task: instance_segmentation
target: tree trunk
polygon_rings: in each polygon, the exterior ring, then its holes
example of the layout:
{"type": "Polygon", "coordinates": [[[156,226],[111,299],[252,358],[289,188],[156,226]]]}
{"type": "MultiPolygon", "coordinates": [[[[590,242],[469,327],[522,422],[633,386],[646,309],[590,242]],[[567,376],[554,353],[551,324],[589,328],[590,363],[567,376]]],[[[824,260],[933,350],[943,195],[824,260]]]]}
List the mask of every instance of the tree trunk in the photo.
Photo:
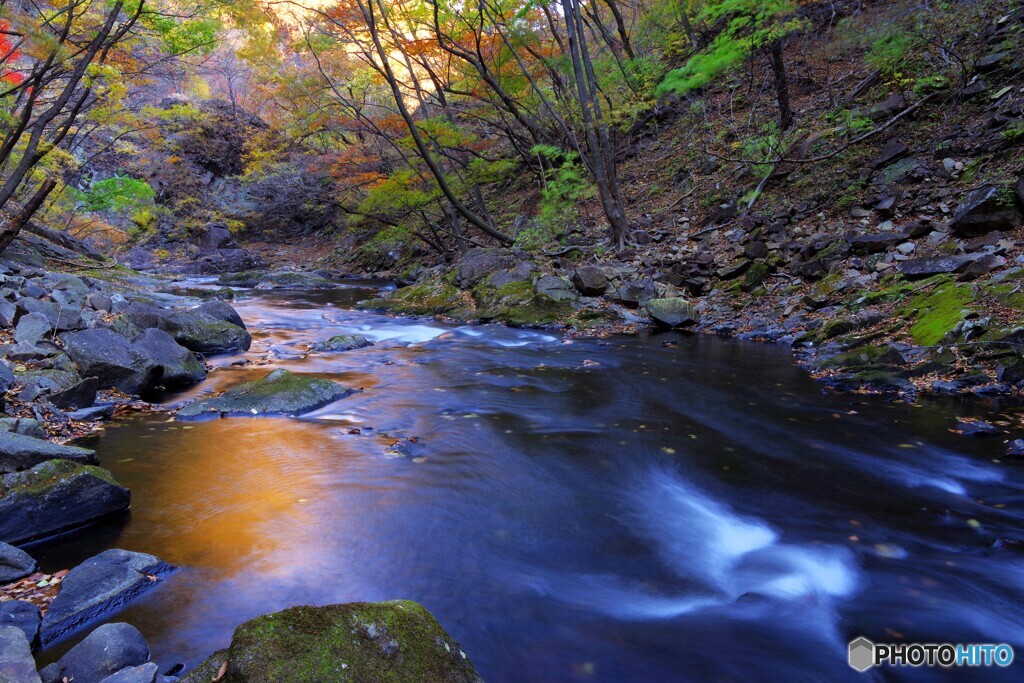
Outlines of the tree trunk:
{"type": "Polygon", "coordinates": [[[788,77],[784,58],[785,38],[781,38],[772,43],[770,53],[774,76],[776,93],[779,112],[779,123],[781,131],[789,130],[793,122],[793,115],[791,110],[789,96],[788,77]]]}
{"type": "Polygon", "coordinates": [[[23,208],[20,213],[10,220],[7,225],[0,232],[0,254],[2,254],[18,235],[22,229],[41,207],[49,195],[58,184],[54,179],[47,178],[23,208]]]}

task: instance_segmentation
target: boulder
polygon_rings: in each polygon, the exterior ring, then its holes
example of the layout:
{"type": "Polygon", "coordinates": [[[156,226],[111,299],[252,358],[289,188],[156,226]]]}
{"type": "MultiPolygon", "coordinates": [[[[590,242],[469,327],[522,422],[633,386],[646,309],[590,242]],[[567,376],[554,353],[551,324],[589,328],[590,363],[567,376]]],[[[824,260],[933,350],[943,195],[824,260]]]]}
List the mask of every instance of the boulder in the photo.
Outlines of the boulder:
{"type": "Polygon", "coordinates": [[[287,272],[271,273],[266,275],[260,279],[256,286],[257,289],[328,289],[336,287],[336,283],[324,277],[312,273],[285,271],[287,272]]]}
{"type": "Polygon", "coordinates": [[[360,335],[336,335],[326,340],[318,342],[312,346],[313,351],[328,352],[341,352],[368,347],[374,344],[365,337],[360,335]]]}
{"type": "Polygon", "coordinates": [[[964,436],[979,437],[999,436],[1002,432],[999,428],[987,422],[979,420],[973,421],[957,421],[956,432],[964,436]]]}
{"type": "Polygon", "coordinates": [[[1016,458],[1024,458],[1024,439],[1015,439],[1008,444],[1006,453],[1007,457],[1016,458]]]}
{"type": "Polygon", "coordinates": [[[237,326],[245,330],[246,326],[239,314],[231,305],[221,300],[205,302],[193,310],[198,313],[207,315],[214,318],[237,326]]]}
{"type": "Polygon", "coordinates": [[[973,236],[996,230],[1008,230],[1024,224],[1024,215],[1018,207],[1014,189],[1008,186],[987,185],[971,192],[960,203],[950,224],[951,228],[960,235],[973,236]]]}
{"type": "Polygon", "coordinates": [[[657,290],[654,281],[648,277],[640,280],[629,282],[621,286],[617,291],[617,300],[621,303],[632,308],[636,308],[645,304],[654,299],[658,298],[657,290]]]}
{"type": "Polygon", "coordinates": [[[575,301],[578,297],[575,287],[567,280],[563,278],[551,275],[544,275],[537,280],[535,287],[536,292],[541,295],[545,296],[557,303],[563,303],[575,301]]]}
{"type": "Polygon", "coordinates": [[[515,259],[511,252],[505,249],[489,248],[475,248],[468,250],[458,263],[457,280],[459,285],[464,288],[469,288],[477,284],[490,274],[499,270],[503,270],[512,266],[515,259]]]}
{"type": "Polygon", "coordinates": [[[47,435],[41,424],[36,419],[20,418],[0,418],[0,432],[9,432],[39,439],[46,439],[47,435]]]}
{"type": "Polygon", "coordinates": [[[36,313],[46,317],[51,329],[59,331],[77,330],[82,328],[81,308],[66,308],[53,301],[44,301],[34,298],[28,297],[20,299],[17,303],[17,308],[25,315],[36,313]]]}
{"type": "Polygon", "coordinates": [[[98,377],[89,377],[65,390],[51,393],[47,398],[51,404],[62,410],[74,410],[91,407],[95,403],[99,386],[98,377]]]}
{"type": "Polygon", "coordinates": [[[659,326],[671,328],[684,327],[698,323],[700,318],[699,314],[690,303],[680,297],[656,299],[649,301],[644,308],[659,326]]]}
{"type": "Polygon", "coordinates": [[[34,659],[32,655],[30,643],[23,632],[18,628],[6,625],[0,625],[0,683],[39,683],[40,678],[36,671],[34,659]]]}
{"type": "MultiPolygon", "coordinates": [[[[39,629],[41,621],[41,613],[39,607],[29,602],[21,600],[5,600],[0,603],[0,627],[15,627],[23,632],[30,645],[34,647],[37,642],[39,629]]],[[[1,674],[0,680],[3,680],[1,674]]]]}
{"type": "MultiPolygon", "coordinates": [[[[305,683],[309,681],[372,681],[376,683],[399,683],[426,681],[433,683],[482,683],[467,655],[424,607],[412,601],[394,601],[381,603],[354,603],[321,607],[295,607],[278,613],[263,616],[241,625],[234,633],[227,656],[227,680],[237,683],[305,683]]],[[[189,675],[184,681],[198,683],[200,676],[189,675]]],[[[212,667],[201,667],[195,672],[207,671],[212,667]]]]}
{"type": "Polygon", "coordinates": [[[14,334],[15,342],[35,345],[47,335],[51,333],[52,329],[50,322],[45,316],[39,313],[30,313],[21,317],[18,322],[14,334]]]}
{"type": "Polygon", "coordinates": [[[175,312],[168,320],[166,329],[179,344],[192,351],[205,354],[223,353],[249,350],[252,338],[244,328],[195,309],[192,310],[175,312]]]}
{"type": "Polygon", "coordinates": [[[896,139],[890,139],[885,145],[879,156],[874,159],[871,163],[872,167],[877,170],[885,166],[906,156],[909,152],[909,146],[896,139]]]}
{"type": "Polygon", "coordinates": [[[881,233],[873,233],[848,237],[847,240],[853,250],[870,253],[876,253],[886,251],[905,241],[906,237],[904,233],[886,232],[881,233]]]}
{"type": "Polygon", "coordinates": [[[21,544],[82,526],[128,509],[130,502],[130,492],[118,485],[109,472],[100,468],[64,460],[52,460],[38,465],[27,471],[7,474],[0,478],[0,540],[12,544],[21,544]]]}
{"type": "Polygon", "coordinates": [[[203,236],[199,246],[205,250],[212,251],[223,249],[232,249],[238,246],[233,236],[228,228],[222,225],[211,225],[203,236]]]}
{"type": "Polygon", "coordinates": [[[99,405],[95,405],[89,408],[81,409],[66,413],[67,417],[74,420],[83,421],[110,420],[113,417],[117,406],[113,403],[107,403],[99,405]]]}
{"type": "Polygon", "coordinates": [[[67,370],[48,369],[46,370],[36,370],[16,373],[15,378],[22,388],[19,394],[19,399],[23,401],[31,401],[41,395],[59,394],[74,389],[83,379],[75,372],[67,370]]]}
{"type": "Polygon", "coordinates": [[[97,377],[101,388],[115,388],[129,394],[139,394],[151,388],[161,377],[162,369],[159,364],[132,346],[125,338],[109,329],[97,328],[62,335],[65,350],[78,367],[81,375],[97,377]]]}
{"type": "MultiPolygon", "coordinates": [[[[154,556],[120,549],[110,549],[73,568],[64,579],[60,591],[50,606],[42,621],[40,635],[41,643],[45,645],[87,622],[102,616],[136,598],[144,592],[159,584],[160,579],[173,571],[174,567],[154,556]]],[[[127,666],[141,663],[125,663],[108,673],[113,673],[127,666]]]]}
{"type": "Polygon", "coordinates": [[[596,266],[582,266],[574,271],[572,280],[574,285],[581,294],[585,296],[601,296],[607,291],[609,284],[608,276],[604,269],[596,266]]]}
{"type": "Polygon", "coordinates": [[[82,464],[98,464],[98,460],[94,451],[88,449],[58,444],[45,440],[12,432],[0,431],[0,475],[29,469],[49,460],[66,460],[82,464]]]}
{"type": "Polygon", "coordinates": [[[182,346],[165,331],[155,328],[148,328],[132,346],[133,350],[139,352],[161,368],[160,383],[167,388],[174,388],[196,383],[206,378],[206,371],[193,352],[182,346]]]}
{"type": "Polygon", "coordinates": [[[178,415],[183,418],[191,418],[209,415],[232,416],[273,415],[286,415],[295,416],[305,414],[351,394],[353,390],[329,380],[306,375],[295,374],[279,368],[259,380],[245,383],[229,390],[220,396],[193,402],[180,409],[178,415]]]}
{"type": "Polygon", "coordinates": [[[36,561],[27,553],[20,549],[0,541],[0,585],[5,585],[19,580],[36,572],[38,568],[36,561]]]}
{"type": "Polygon", "coordinates": [[[101,626],[91,633],[80,643],[71,649],[55,663],[46,667],[40,672],[43,683],[59,683],[64,680],[76,683],[101,683],[104,679],[129,667],[139,666],[148,662],[150,655],[148,644],[140,632],[128,623],[112,623],[101,626]]]}
{"type": "Polygon", "coordinates": [[[158,667],[153,661],[139,666],[126,668],[114,674],[103,679],[100,683],[154,683],[157,679],[159,671],[158,667]]]}
{"type": "Polygon", "coordinates": [[[233,272],[223,274],[217,279],[217,284],[229,287],[238,287],[249,288],[254,287],[267,275],[264,271],[256,270],[245,270],[247,271],[233,272]]]}
{"type": "Polygon", "coordinates": [[[897,270],[909,279],[928,277],[934,275],[961,272],[967,269],[978,257],[970,254],[966,255],[943,256],[911,259],[898,263],[897,270]]]}
{"type": "Polygon", "coordinates": [[[4,362],[0,360],[0,395],[5,393],[15,385],[15,375],[9,366],[4,362]]]}

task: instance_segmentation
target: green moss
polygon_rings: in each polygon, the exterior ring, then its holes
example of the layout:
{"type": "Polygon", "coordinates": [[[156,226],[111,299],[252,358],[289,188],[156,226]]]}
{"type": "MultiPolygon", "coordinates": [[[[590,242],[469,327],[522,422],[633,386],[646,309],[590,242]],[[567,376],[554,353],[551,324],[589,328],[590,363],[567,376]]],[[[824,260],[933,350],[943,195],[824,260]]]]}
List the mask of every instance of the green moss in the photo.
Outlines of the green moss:
{"type": "Polygon", "coordinates": [[[118,484],[111,473],[99,467],[84,465],[66,460],[52,460],[40,464],[27,471],[17,473],[0,479],[0,497],[10,494],[20,494],[34,496],[43,494],[49,490],[61,480],[79,476],[90,475],[113,485],[117,486],[118,484]]]}
{"type": "Polygon", "coordinates": [[[395,313],[409,315],[435,315],[444,314],[455,310],[463,304],[460,290],[451,284],[429,281],[398,290],[385,298],[373,299],[359,304],[358,308],[387,310],[395,313]]]}
{"type": "Polygon", "coordinates": [[[371,681],[378,683],[403,683],[413,681],[429,681],[439,683],[474,683],[480,680],[468,658],[426,609],[411,600],[381,603],[354,603],[321,607],[297,607],[255,619],[240,626],[234,634],[229,653],[227,682],[248,682],[371,681]]]}
{"type": "Polygon", "coordinates": [[[915,342],[920,345],[931,346],[938,344],[964,319],[964,311],[974,300],[974,295],[970,286],[954,283],[948,279],[929,291],[922,293],[911,301],[904,313],[908,317],[913,317],[915,321],[910,331],[915,342]]]}
{"type": "Polygon", "coordinates": [[[516,281],[504,285],[496,289],[484,282],[473,289],[473,296],[477,306],[477,316],[483,319],[496,320],[514,326],[527,327],[553,324],[562,321],[573,313],[573,308],[568,302],[558,302],[544,294],[537,292],[533,284],[525,281],[516,281]]]}
{"type": "Polygon", "coordinates": [[[258,380],[242,384],[229,390],[220,396],[190,403],[179,410],[178,415],[184,418],[192,418],[213,414],[230,415],[299,415],[309,412],[353,393],[351,389],[327,379],[292,373],[283,369],[279,369],[258,380]]]}

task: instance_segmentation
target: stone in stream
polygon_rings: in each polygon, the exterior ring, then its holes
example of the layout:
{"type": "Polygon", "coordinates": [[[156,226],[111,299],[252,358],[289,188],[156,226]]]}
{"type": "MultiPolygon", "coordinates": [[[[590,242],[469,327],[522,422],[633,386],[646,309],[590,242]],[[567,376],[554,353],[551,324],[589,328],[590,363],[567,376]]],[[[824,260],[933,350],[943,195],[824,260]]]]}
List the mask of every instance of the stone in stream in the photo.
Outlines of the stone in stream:
{"type": "Polygon", "coordinates": [[[159,671],[158,667],[153,661],[139,666],[129,667],[103,679],[100,683],[154,683],[157,679],[159,671]]]}
{"type": "Polygon", "coordinates": [[[29,469],[41,463],[52,460],[67,460],[82,464],[94,465],[99,463],[94,451],[88,449],[58,444],[45,440],[12,432],[0,431],[0,474],[4,474],[29,469]]]}
{"type": "Polygon", "coordinates": [[[1024,439],[1015,439],[1008,444],[1006,456],[1013,458],[1024,458],[1024,439]]]}
{"type": "Polygon", "coordinates": [[[169,333],[156,328],[148,328],[132,347],[163,368],[159,383],[168,388],[175,388],[201,382],[206,376],[206,371],[193,352],[182,346],[169,333]]]}
{"type": "Polygon", "coordinates": [[[64,460],[50,460],[25,471],[0,476],[0,541],[13,544],[20,544],[86,525],[108,516],[128,510],[131,492],[117,484],[110,473],[100,468],[64,460]]]}
{"type": "Polygon", "coordinates": [[[317,343],[312,346],[312,350],[323,352],[341,352],[368,347],[374,344],[365,337],[361,335],[337,335],[325,340],[317,343]]]}
{"type": "MultiPolygon", "coordinates": [[[[36,561],[27,553],[20,549],[0,541],[0,585],[5,585],[19,580],[34,573],[38,567],[36,561]]],[[[3,623],[1,618],[0,623],[3,623]]]]}
{"type": "Polygon", "coordinates": [[[34,659],[32,655],[30,643],[23,632],[18,628],[12,626],[0,625],[0,683],[39,683],[40,678],[36,671],[34,659]]]}
{"type": "Polygon", "coordinates": [[[651,300],[645,305],[645,309],[660,326],[671,328],[687,326],[699,322],[699,315],[692,305],[684,299],[676,297],[651,300]]]}
{"type": "Polygon", "coordinates": [[[207,301],[194,309],[197,313],[207,315],[219,320],[235,325],[245,330],[246,326],[237,311],[230,305],[223,301],[218,300],[216,301],[207,301]]]}
{"type": "Polygon", "coordinates": [[[195,309],[175,313],[168,319],[167,330],[179,344],[194,352],[208,354],[223,353],[249,350],[252,338],[244,328],[195,309]]]}
{"type": "Polygon", "coordinates": [[[0,603],[0,627],[12,626],[22,631],[31,646],[36,646],[41,620],[41,613],[39,607],[27,601],[21,600],[5,600],[0,603]]]}
{"type": "Polygon", "coordinates": [[[987,422],[979,421],[958,421],[956,431],[963,436],[980,437],[996,436],[1003,433],[997,427],[987,422]]]}
{"type": "Polygon", "coordinates": [[[127,339],[109,329],[97,328],[63,335],[65,351],[78,366],[81,375],[97,377],[102,388],[115,388],[129,394],[138,394],[152,387],[160,377],[162,371],[161,366],[140,350],[134,349],[127,339]]]}
{"type": "MultiPolygon", "coordinates": [[[[63,580],[60,591],[50,606],[43,619],[40,632],[40,641],[45,645],[87,622],[102,616],[136,598],[144,592],[159,584],[160,578],[172,572],[174,567],[154,556],[120,549],[110,549],[86,561],[72,569],[63,580]]],[[[113,673],[134,663],[128,663],[107,673],[113,673]]]]}
{"type": "Polygon", "coordinates": [[[330,380],[304,375],[295,374],[279,368],[259,380],[245,383],[229,390],[218,397],[196,401],[179,409],[178,416],[184,418],[193,418],[208,415],[233,416],[272,415],[298,416],[310,412],[353,393],[353,390],[330,380]]]}
{"type": "Polygon", "coordinates": [[[126,623],[114,623],[101,626],[91,633],[80,643],[70,650],[56,662],[39,671],[43,683],[59,683],[64,680],[80,683],[100,683],[106,678],[127,668],[143,665],[150,659],[150,652],[146,640],[136,628],[126,623]]]}
{"type": "Polygon", "coordinates": [[[296,607],[274,614],[264,615],[239,626],[234,633],[229,650],[218,653],[183,679],[184,683],[206,683],[214,678],[223,662],[227,662],[227,680],[237,683],[305,683],[309,681],[373,681],[377,683],[398,683],[426,681],[433,683],[481,683],[481,679],[463,650],[422,605],[411,601],[394,601],[379,603],[354,603],[316,607],[296,607]]]}

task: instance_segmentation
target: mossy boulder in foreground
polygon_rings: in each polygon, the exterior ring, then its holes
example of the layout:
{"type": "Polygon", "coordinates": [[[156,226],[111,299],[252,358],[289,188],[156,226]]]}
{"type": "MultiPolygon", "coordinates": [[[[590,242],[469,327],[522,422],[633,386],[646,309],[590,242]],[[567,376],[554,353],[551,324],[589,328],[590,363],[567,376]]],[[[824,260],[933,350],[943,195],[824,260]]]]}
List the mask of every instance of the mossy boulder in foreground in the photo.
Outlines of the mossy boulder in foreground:
{"type": "Polygon", "coordinates": [[[27,471],[9,474],[0,478],[0,541],[16,545],[75,528],[128,509],[130,502],[130,492],[118,485],[109,472],[100,468],[64,460],[52,460],[38,465],[27,471]]]}
{"type": "Polygon", "coordinates": [[[230,416],[279,415],[295,416],[307,413],[351,394],[353,390],[326,379],[292,373],[286,370],[279,369],[258,380],[245,383],[229,390],[220,396],[190,403],[179,410],[179,417],[192,418],[210,415],[230,416]]]}
{"type": "Polygon", "coordinates": [[[424,607],[412,601],[393,601],[381,603],[352,603],[320,607],[297,607],[257,618],[242,625],[235,631],[229,650],[218,652],[184,679],[184,683],[196,683],[210,680],[209,673],[218,671],[227,661],[225,683],[307,683],[311,681],[366,683],[479,683],[481,679],[466,654],[424,607]]]}

